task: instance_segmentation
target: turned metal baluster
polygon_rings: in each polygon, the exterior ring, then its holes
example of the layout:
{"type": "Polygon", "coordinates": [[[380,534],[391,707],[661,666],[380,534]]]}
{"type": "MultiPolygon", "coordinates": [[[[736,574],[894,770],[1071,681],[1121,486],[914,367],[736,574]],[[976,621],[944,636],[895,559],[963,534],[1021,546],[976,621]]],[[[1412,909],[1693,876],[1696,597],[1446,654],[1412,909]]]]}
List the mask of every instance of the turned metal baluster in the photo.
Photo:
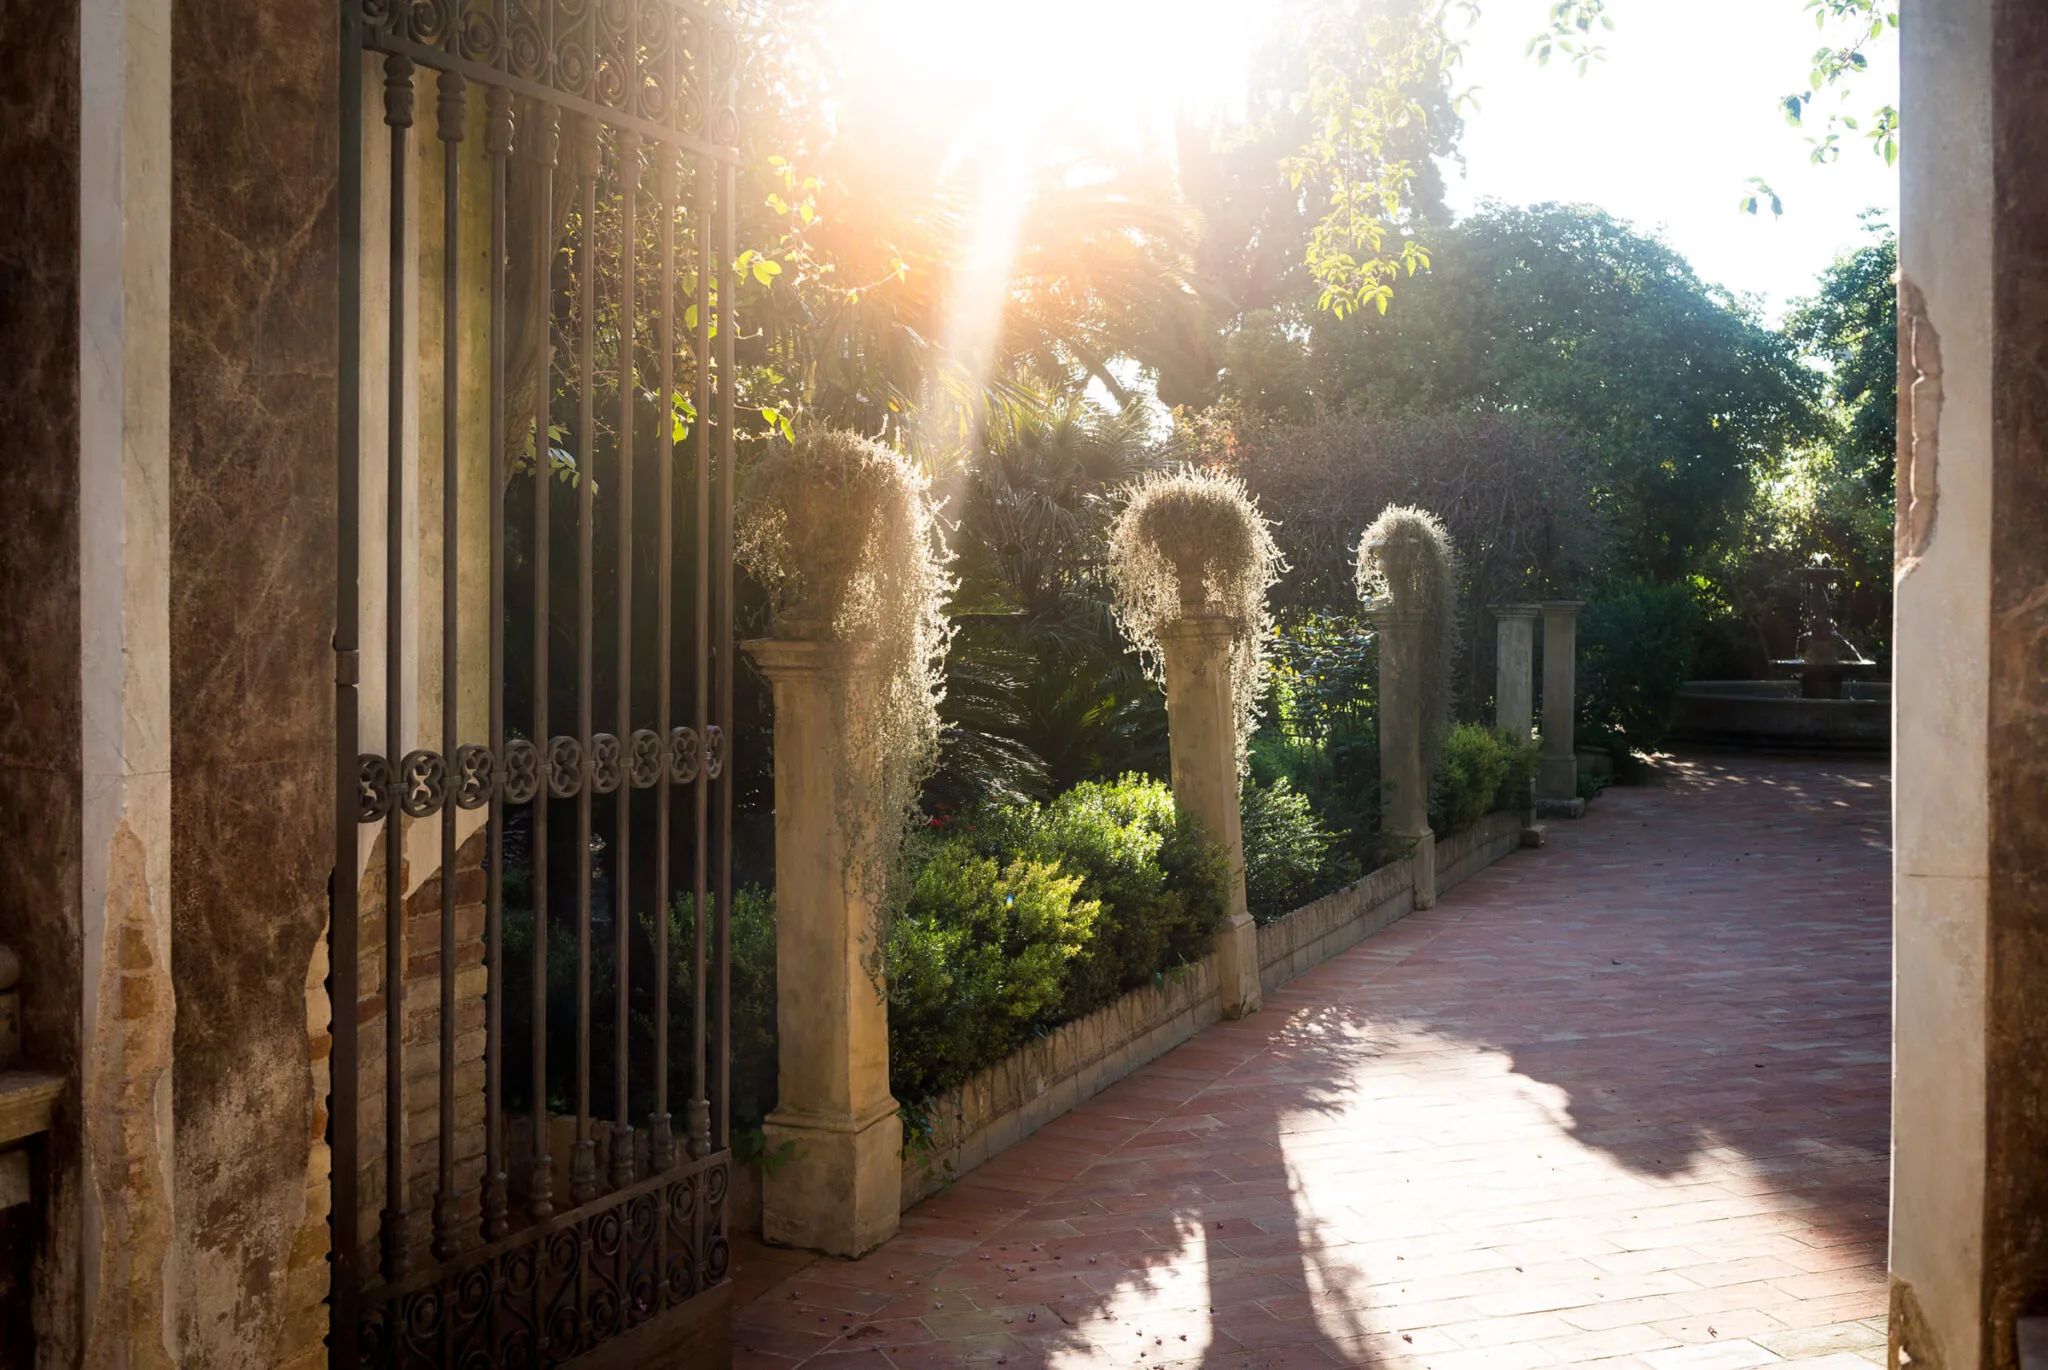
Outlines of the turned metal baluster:
{"type": "Polygon", "coordinates": [[[720,201],[719,374],[718,470],[715,562],[718,581],[716,624],[718,746],[706,748],[706,765],[717,762],[717,795],[716,998],[718,1024],[716,1145],[729,1150],[731,1117],[730,1070],[732,1038],[730,992],[732,894],[733,767],[732,763],[734,616],[733,589],[733,511],[737,475],[734,438],[736,418],[735,305],[739,281],[734,267],[737,237],[737,162],[724,160],[720,201]]]}
{"type": "Polygon", "coordinates": [[[536,342],[534,440],[534,727],[531,739],[541,751],[539,784],[532,802],[530,847],[533,911],[531,994],[532,1155],[527,1187],[527,1207],[530,1218],[541,1221],[553,1214],[547,1067],[548,851],[548,810],[554,787],[549,727],[551,437],[549,427],[553,361],[551,315],[554,224],[552,185],[559,143],[559,114],[551,104],[536,102],[533,147],[535,189],[534,335],[536,342]]]}
{"type": "Polygon", "coordinates": [[[659,459],[658,492],[656,731],[661,747],[661,766],[656,788],[655,911],[655,1107],[648,1120],[650,1169],[657,1176],[672,1168],[676,1156],[668,1104],[669,1064],[668,1018],[672,767],[669,753],[672,723],[671,672],[673,589],[674,335],[674,231],[677,185],[674,148],[657,142],[661,215],[662,287],[658,323],[661,354],[661,402],[657,422],[659,459]]]}
{"type": "Polygon", "coordinates": [[[486,1160],[482,1212],[483,1240],[494,1241],[510,1231],[502,1071],[504,1050],[503,1009],[505,978],[503,961],[504,759],[506,755],[504,629],[505,607],[505,321],[507,232],[507,163],[514,140],[511,91],[494,85],[486,93],[485,145],[491,164],[490,461],[490,621],[489,744],[494,762],[489,804],[489,869],[487,889],[486,1160]]]}
{"type": "MultiPolygon", "coordinates": [[[[387,572],[386,757],[395,769],[406,750],[403,728],[404,579],[404,510],[406,475],[404,428],[407,358],[403,284],[409,269],[406,228],[409,131],[414,118],[413,62],[394,53],[385,59],[385,121],[391,130],[389,291],[387,572]]],[[[386,1280],[403,1279],[410,1267],[410,1235],[407,1211],[403,1033],[405,1028],[404,841],[398,799],[405,777],[394,773],[392,798],[385,820],[385,1180],[385,1205],[380,1218],[381,1269],[386,1280]]]]}
{"type": "MultiPolygon", "coordinates": [[[[459,750],[459,523],[458,514],[460,403],[459,286],[460,269],[460,152],[465,133],[466,83],[461,75],[445,70],[438,76],[437,131],[443,145],[442,378],[442,756],[452,764],[459,750]]],[[[459,1228],[460,1194],[455,1181],[455,974],[457,805],[451,792],[441,803],[437,1193],[432,1216],[434,1257],[447,1261],[463,1249],[459,1228]]]]}
{"type": "MultiPolygon", "coordinates": [[[[615,733],[629,747],[631,738],[633,595],[633,462],[636,324],[636,218],[640,164],[639,137],[623,131],[617,138],[617,172],[621,203],[621,286],[619,336],[619,402],[618,435],[619,529],[617,555],[617,695],[615,733]]],[[[629,1095],[630,946],[632,873],[630,858],[632,768],[630,755],[617,791],[613,911],[616,967],[615,1046],[616,1108],[608,1179],[614,1188],[625,1188],[633,1183],[635,1166],[629,1095]]]]}
{"type": "Polygon", "coordinates": [[[711,735],[712,502],[712,429],[711,356],[715,263],[712,240],[715,171],[709,158],[700,156],[697,165],[697,322],[693,344],[697,366],[693,439],[695,458],[695,651],[694,656],[695,728],[701,755],[693,785],[694,819],[693,1086],[689,1118],[689,1155],[699,1159],[712,1151],[707,1056],[707,1023],[711,1000],[707,940],[713,916],[709,896],[711,873],[710,839],[711,775],[704,749],[711,735]]]}
{"type": "Polygon", "coordinates": [[[577,271],[579,294],[578,341],[579,418],[577,464],[579,553],[578,558],[578,739],[582,746],[584,776],[577,790],[577,998],[576,1131],[571,1153],[570,1198],[578,1207],[596,1198],[598,1188],[590,1109],[592,810],[590,766],[592,756],[594,685],[594,483],[592,479],[595,427],[594,409],[597,248],[597,184],[601,167],[601,125],[589,116],[577,116],[573,131],[576,141],[576,172],[582,187],[582,211],[578,234],[577,271]]]}

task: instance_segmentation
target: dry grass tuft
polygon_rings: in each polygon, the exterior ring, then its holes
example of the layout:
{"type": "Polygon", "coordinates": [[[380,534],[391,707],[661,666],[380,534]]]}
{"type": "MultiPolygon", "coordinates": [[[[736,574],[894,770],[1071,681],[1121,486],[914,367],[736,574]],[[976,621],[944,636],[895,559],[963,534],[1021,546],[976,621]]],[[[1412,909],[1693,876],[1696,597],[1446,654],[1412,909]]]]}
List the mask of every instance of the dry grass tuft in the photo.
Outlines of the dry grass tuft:
{"type": "Polygon", "coordinates": [[[764,457],[749,476],[737,508],[736,544],[742,565],[771,592],[777,636],[859,645],[867,667],[834,681],[835,730],[841,749],[839,811],[849,822],[868,814],[883,827],[870,847],[874,868],[859,873],[878,911],[891,905],[903,830],[917,818],[920,789],[938,762],[944,661],[952,633],[945,609],[952,592],[949,559],[926,478],[908,456],[849,432],[811,429],[764,457]]]}
{"type": "Polygon", "coordinates": [[[1111,565],[1119,624],[1141,654],[1148,677],[1162,682],[1165,673],[1160,631],[1187,615],[1199,613],[1226,615],[1235,625],[1231,667],[1240,766],[1256,722],[1266,669],[1265,652],[1273,627],[1265,596],[1285,568],[1268,525],[1240,479],[1209,470],[1184,468],[1149,474],[1134,485],[1111,533],[1111,565]]]}
{"type": "Polygon", "coordinates": [[[1433,772],[1439,736],[1449,724],[1451,684],[1458,646],[1458,596],[1463,567],[1444,524],[1433,514],[1412,506],[1389,505],[1363,534],[1356,553],[1356,590],[1366,608],[1389,607],[1421,617],[1425,639],[1422,689],[1425,776],[1433,772]]]}

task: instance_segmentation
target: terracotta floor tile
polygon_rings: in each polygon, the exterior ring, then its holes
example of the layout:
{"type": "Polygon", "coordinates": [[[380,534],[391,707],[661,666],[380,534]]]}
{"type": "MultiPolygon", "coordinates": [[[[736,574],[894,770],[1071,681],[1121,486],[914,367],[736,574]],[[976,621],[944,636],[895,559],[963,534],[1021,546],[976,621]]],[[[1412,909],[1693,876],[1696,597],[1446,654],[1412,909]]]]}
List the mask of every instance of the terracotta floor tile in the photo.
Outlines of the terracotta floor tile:
{"type": "Polygon", "coordinates": [[[1740,1370],[1755,1365],[1863,1366],[1882,1343],[1889,1094],[1889,787],[1883,767],[1859,761],[1693,759],[1667,761],[1654,785],[1608,791],[1582,821],[1552,823],[1549,847],[1514,854],[1413,916],[1282,987],[1252,1019],[1217,1026],[1090,1100],[907,1215],[903,1234],[861,1262],[821,1260],[735,1241],[738,1364],[768,1370],[794,1366],[1223,1367],[1361,1366],[1379,1370],[1740,1370]]]}

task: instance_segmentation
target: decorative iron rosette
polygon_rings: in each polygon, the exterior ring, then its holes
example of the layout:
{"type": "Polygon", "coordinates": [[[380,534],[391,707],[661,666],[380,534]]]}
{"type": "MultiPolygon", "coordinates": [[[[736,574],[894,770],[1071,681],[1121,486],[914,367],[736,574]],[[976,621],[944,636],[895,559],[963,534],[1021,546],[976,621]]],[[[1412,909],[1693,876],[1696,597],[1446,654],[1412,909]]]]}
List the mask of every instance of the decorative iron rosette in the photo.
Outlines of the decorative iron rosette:
{"type": "Polygon", "coordinates": [[[704,763],[706,775],[714,781],[720,778],[724,769],[726,754],[726,734],[721,726],[714,724],[707,727],[704,763]]]}
{"type": "Polygon", "coordinates": [[[598,733],[591,738],[590,759],[590,777],[593,790],[599,794],[611,794],[619,788],[623,777],[621,744],[619,738],[609,733],[598,733]]]}
{"type": "Polygon", "coordinates": [[[585,782],[585,761],[582,746],[576,738],[558,735],[549,741],[548,785],[550,794],[557,798],[571,798],[577,795],[585,782]]]}
{"type": "Polygon", "coordinates": [[[498,784],[496,757],[489,747],[478,744],[467,744],[459,747],[456,756],[456,802],[459,808],[473,810],[487,805],[496,792],[498,784]]]}
{"type": "Polygon", "coordinates": [[[659,734],[652,730],[643,728],[634,731],[631,736],[630,759],[631,784],[637,789],[651,788],[659,782],[663,769],[663,749],[659,734]]]}
{"type": "Polygon", "coordinates": [[[686,727],[672,728],[670,748],[670,778],[673,784],[687,784],[695,781],[700,770],[701,748],[696,730],[686,727]]]}
{"type": "Polygon", "coordinates": [[[366,824],[381,821],[391,813],[393,802],[393,774],[388,761],[383,755],[364,753],[358,757],[358,789],[357,812],[358,822],[366,824]]]}
{"type": "Polygon", "coordinates": [[[534,799],[539,792],[541,779],[541,758],[538,748],[530,741],[522,738],[509,741],[506,747],[504,774],[504,797],[510,803],[525,803],[534,799]]]}
{"type": "Polygon", "coordinates": [[[427,817],[439,811],[446,801],[448,776],[446,760],[438,752],[421,749],[408,753],[401,762],[397,781],[399,805],[406,814],[415,818],[427,817]]]}

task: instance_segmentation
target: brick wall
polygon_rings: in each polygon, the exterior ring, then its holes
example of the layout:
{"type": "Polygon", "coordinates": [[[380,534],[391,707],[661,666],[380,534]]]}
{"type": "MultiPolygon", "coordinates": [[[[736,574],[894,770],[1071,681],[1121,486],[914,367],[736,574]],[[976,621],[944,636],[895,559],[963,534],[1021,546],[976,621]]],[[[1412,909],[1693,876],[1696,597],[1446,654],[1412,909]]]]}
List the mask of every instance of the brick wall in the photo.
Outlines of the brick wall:
{"type": "MultiPolygon", "coordinates": [[[[427,1260],[438,1171],[441,883],[438,871],[427,874],[406,900],[406,1020],[407,1200],[416,1265],[427,1260]]],[[[327,946],[324,936],[310,965],[306,984],[307,1026],[315,1100],[305,1217],[290,1255],[287,1320],[278,1363],[290,1370],[318,1370],[326,1361],[328,1271],[331,1152],[326,1142],[328,1119],[324,1104],[332,1088],[327,946]]],[[[484,1075],[486,969],[483,944],[486,886],[482,865],[489,838],[482,827],[457,850],[454,910],[456,925],[456,1183],[461,1192],[462,1231],[468,1241],[476,1241],[485,1146],[484,1075]]],[[[359,1229],[366,1268],[376,1268],[379,1214],[384,1205],[385,1027],[385,859],[381,834],[371,852],[359,894],[359,1229]]]]}

